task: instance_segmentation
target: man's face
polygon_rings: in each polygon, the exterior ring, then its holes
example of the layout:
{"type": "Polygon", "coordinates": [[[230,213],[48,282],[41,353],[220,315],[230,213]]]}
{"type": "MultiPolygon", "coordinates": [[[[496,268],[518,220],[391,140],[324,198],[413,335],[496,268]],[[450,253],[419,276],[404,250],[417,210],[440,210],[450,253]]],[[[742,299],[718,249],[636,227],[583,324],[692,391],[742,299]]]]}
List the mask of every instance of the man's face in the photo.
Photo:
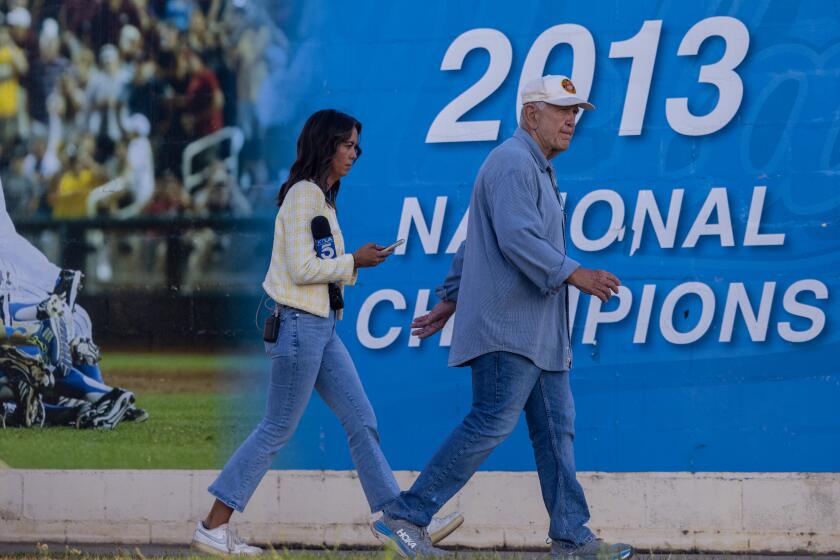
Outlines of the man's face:
{"type": "Polygon", "coordinates": [[[569,146],[574,132],[577,114],[581,109],[577,106],[563,107],[545,103],[542,108],[534,107],[535,112],[534,116],[536,123],[535,133],[543,147],[556,154],[565,151],[569,146]]]}

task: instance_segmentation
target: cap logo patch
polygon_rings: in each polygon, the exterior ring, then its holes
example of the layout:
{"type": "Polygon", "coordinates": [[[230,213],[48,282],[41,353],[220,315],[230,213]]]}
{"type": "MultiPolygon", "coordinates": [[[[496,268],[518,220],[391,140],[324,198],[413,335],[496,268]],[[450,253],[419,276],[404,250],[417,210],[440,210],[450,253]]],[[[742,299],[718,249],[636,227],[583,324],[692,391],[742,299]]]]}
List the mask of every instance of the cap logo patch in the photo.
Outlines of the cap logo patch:
{"type": "Polygon", "coordinates": [[[562,87],[569,93],[572,94],[576,94],[576,90],[574,86],[570,80],[568,79],[563,79],[561,83],[562,87]]]}

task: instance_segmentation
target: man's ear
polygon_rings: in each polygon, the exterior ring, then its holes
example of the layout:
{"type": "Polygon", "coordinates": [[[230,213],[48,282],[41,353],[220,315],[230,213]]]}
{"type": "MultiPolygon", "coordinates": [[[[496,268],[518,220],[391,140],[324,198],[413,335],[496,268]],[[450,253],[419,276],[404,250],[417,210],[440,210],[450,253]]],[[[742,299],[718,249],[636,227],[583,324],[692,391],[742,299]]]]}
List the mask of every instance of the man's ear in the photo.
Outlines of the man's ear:
{"type": "Polygon", "coordinates": [[[523,105],[522,110],[521,118],[523,126],[526,130],[534,130],[536,127],[536,113],[537,109],[531,104],[523,105]]]}

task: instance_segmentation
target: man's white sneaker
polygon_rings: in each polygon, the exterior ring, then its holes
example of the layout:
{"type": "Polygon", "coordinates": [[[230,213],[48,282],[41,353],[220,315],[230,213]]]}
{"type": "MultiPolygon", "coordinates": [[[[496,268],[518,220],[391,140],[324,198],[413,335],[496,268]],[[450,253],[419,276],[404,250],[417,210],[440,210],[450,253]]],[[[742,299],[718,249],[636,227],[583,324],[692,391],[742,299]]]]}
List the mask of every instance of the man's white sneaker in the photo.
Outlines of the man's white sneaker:
{"type": "Polygon", "coordinates": [[[429,525],[426,529],[433,544],[437,544],[459,528],[464,523],[464,516],[459,512],[454,512],[450,514],[442,517],[433,517],[429,525]]]}
{"type": "Polygon", "coordinates": [[[249,545],[244,542],[228,524],[224,524],[212,530],[206,529],[202,521],[199,521],[196,528],[191,545],[191,548],[207,554],[224,556],[228,555],[247,556],[253,556],[262,554],[263,550],[261,548],[249,545]]]}

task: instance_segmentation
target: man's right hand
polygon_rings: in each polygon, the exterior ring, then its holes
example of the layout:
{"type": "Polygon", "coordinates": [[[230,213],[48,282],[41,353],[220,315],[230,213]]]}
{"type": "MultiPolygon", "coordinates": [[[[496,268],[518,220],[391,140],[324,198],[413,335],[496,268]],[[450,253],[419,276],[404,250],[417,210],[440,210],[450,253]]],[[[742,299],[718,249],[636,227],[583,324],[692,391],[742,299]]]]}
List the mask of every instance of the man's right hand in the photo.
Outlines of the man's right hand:
{"type": "Polygon", "coordinates": [[[386,247],[371,243],[367,243],[355,251],[353,254],[355,264],[355,268],[373,267],[382,263],[392,252],[382,251],[386,247]]]}
{"type": "Polygon", "coordinates": [[[413,335],[421,339],[427,338],[442,329],[455,311],[456,303],[452,301],[441,301],[427,314],[414,319],[411,325],[413,335]]]}
{"type": "Polygon", "coordinates": [[[567,283],[576,287],[585,293],[596,296],[603,302],[607,302],[614,293],[617,294],[620,283],[619,279],[609,272],[602,270],[587,269],[583,267],[579,267],[567,278],[567,283]]]}

